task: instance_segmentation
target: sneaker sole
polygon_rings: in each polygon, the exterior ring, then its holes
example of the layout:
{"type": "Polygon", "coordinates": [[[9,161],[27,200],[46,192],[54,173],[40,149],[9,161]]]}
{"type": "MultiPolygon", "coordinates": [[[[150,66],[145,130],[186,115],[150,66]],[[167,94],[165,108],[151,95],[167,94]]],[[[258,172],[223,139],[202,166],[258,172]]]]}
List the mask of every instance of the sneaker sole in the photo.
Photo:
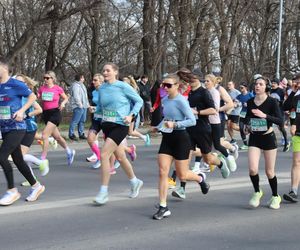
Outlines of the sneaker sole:
{"type": "Polygon", "coordinates": [[[284,200],[294,203],[297,203],[299,201],[297,200],[296,200],[290,196],[286,194],[284,194],[283,197],[284,200]]]}
{"type": "Polygon", "coordinates": [[[137,193],[136,191],[135,195],[129,195],[129,198],[136,198],[139,194],[139,192],[143,185],[143,182],[141,182],[138,187],[137,189],[137,193]]]}
{"type": "Polygon", "coordinates": [[[162,218],[158,218],[153,216],[152,218],[155,220],[162,220],[163,218],[167,218],[171,215],[171,211],[166,211],[168,212],[165,212],[162,218]]]}
{"type": "Polygon", "coordinates": [[[27,203],[28,202],[32,202],[36,201],[39,197],[45,190],[45,186],[42,186],[42,188],[37,194],[35,198],[36,199],[29,200],[31,199],[26,198],[27,203]]]}
{"type": "Polygon", "coordinates": [[[94,205],[98,206],[96,205],[100,206],[106,204],[108,202],[108,198],[104,199],[104,201],[100,202],[96,200],[93,200],[94,205]]]}
{"type": "Polygon", "coordinates": [[[182,200],[186,198],[187,197],[181,197],[178,193],[173,191],[172,194],[172,196],[178,198],[182,199],[182,200]]]}

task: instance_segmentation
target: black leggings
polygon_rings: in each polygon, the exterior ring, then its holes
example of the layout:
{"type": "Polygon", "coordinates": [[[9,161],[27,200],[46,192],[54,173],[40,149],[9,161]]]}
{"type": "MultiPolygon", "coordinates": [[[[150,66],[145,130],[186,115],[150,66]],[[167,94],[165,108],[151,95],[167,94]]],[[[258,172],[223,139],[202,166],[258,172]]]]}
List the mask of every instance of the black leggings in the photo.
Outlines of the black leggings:
{"type": "Polygon", "coordinates": [[[13,170],[11,165],[8,160],[8,156],[11,155],[14,162],[18,169],[21,173],[31,185],[35,185],[36,181],[30,169],[23,159],[21,148],[21,142],[26,132],[25,130],[13,130],[2,134],[3,142],[0,148],[0,164],[2,167],[7,181],[8,189],[11,189],[15,187],[14,185],[13,170]]]}
{"type": "Polygon", "coordinates": [[[245,123],[245,119],[244,118],[240,118],[239,123],[239,128],[241,137],[244,143],[245,143],[246,139],[246,136],[244,132],[245,123]]]}
{"type": "Polygon", "coordinates": [[[221,145],[221,132],[222,134],[221,128],[221,124],[211,124],[212,132],[213,144],[215,149],[217,150],[226,157],[228,156],[228,152],[227,152],[226,148],[221,145]]]}

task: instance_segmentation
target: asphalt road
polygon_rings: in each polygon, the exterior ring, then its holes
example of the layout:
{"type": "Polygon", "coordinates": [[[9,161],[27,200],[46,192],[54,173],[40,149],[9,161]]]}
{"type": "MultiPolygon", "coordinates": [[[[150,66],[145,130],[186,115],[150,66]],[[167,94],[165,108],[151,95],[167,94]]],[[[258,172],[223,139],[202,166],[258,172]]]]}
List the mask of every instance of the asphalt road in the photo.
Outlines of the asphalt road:
{"type": "MultiPolygon", "coordinates": [[[[288,204],[283,202],[280,210],[272,210],[267,207],[267,201],[272,196],[263,168],[263,159],[261,163],[261,186],[265,193],[260,207],[256,209],[250,209],[247,204],[253,191],[250,182],[247,171],[247,152],[241,152],[238,161],[238,170],[227,179],[223,179],[218,169],[207,176],[211,185],[211,191],[205,196],[200,192],[199,185],[193,183],[187,183],[187,200],[179,200],[169,195],[169,207],[172,213],[170,217],[161,221],[155,221],[150,218],[155,211],[154,205],[158,202],[157,193],[158,172],[156,159],[158,148],[159,138],[155,138],[151,147],[145,147],[139,140],[128,140],[138,144],[138,157],[134,164],[136,175],[145,182],[138,198],[134,199],[127,198],[129,193],[129,182],[121,169],[117,169],[117,174],[112,177],[109,189],[110,199],[108,203],[101,207],[92,205],[92,200],[99,189],[99,170],[89,169],[89,163],[84,159],[91,154],[85,142],[75,142],[70,145],[77,150],[74,164],[71,168],[67,166],[65,152],[59,148],[48,153],[51,166],[50,173],[45,177],[41,177],[40,181],[46,185],[46,191],[37,202],[27,204],[24,200],[30,189],[25,187],[18,187],[23,197],[10,207],[0,207],[0,249],[130,249],[289,249],[300,249],[299,228],[300,220],[298,204],[288,204]]],[[[292,152],[283,153],[280,147],[277,162],[277,172],[280,195],[289,190],[290,179],[290,167],[292,160],[292,152]]],[[[0,194],[4,193],[7,187],[2,170],[0,176],[0,194]]],[[[16,169],[14,171],[16,184],[20,184],[23,179],[16,169]]],[[[39,146],[34,146],[32,151],[37,154],[40,150],[39,146]]]]}

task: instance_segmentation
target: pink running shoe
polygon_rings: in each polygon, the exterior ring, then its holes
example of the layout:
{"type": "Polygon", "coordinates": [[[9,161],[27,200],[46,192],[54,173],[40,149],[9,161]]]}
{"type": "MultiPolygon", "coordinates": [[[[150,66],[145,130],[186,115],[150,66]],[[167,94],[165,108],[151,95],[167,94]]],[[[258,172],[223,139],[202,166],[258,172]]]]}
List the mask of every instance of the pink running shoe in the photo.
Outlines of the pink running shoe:
{"type": "Polygon", "coordinates": [[[132,152],[128,153],[132,162],[133,161],[137,158],[136,150],[136,147],[133,143],[130,147],[131,151],[132,152]]]}
{"type": "Polygon", "coordinates": [[[110,169],[110,174],[112,175],[116,174],[116,171],[113,165],[110,169]]]}

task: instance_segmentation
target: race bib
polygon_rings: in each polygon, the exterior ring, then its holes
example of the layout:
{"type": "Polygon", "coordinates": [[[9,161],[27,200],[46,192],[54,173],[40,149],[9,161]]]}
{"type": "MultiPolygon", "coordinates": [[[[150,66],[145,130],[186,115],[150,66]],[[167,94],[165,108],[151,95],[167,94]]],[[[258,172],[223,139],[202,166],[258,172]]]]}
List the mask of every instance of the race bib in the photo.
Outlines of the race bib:
{"type": "Polygon", "coordinates": [[[117,113],[116,111],[104,110],[103,113],[102,119],[105,121],[110,122],[116,122],[117,113]]]}
{"type": "Polygon", "coordinates": [[[94,118],[97,119],[102,119],[102,114],[99,112],[95,112],[94,114],[94,118]]]}
{"type": "Polygon", "coordinates": [[[0,119],[2,120],[6,120],[11,119],[11,111],[10,106],[0,106],[0,119]]]}
{"type": "Polygon", "coordinates": [[[250,121],[251,130],[254,132],[256,131],[257,132],[261,132],[266,131],[268,130],[267,125],[267,120],[262,118],[251,118],[250,121]]]}
{"type": "Polygon", "coordinates": [[[52,92],[43,92],[42,95],[42,100],[45,101],[53,101],[54,93],[52,92]]]}
{"type": "Polygon", "coordinates": [[[297,102],[296,113],[300,113],[300,101],[297,102]]]}
{"type": "Polygon", "coordinates": [[[294,111],[293,110],[290,114],[290,118],[293,119],[297,118],[296,117],[296,112],[294,111]]]}
{"type": "Polygon", "coordinates": [[[247,117],[246,116],[246,113],[248,112],[245,111],[241,111],[240,113],[240,117],[243,118],[247,117]]]}

